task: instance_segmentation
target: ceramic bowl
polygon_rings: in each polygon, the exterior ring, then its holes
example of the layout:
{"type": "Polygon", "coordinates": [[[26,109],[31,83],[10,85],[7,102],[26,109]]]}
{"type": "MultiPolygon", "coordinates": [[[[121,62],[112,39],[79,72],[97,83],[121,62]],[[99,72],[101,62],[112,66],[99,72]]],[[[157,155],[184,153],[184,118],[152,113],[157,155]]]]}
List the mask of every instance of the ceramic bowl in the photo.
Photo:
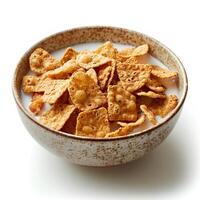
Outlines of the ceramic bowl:
{"type": "Polygon", "coordinates": [[[151,151],[156,147],[169,135],[176,123],[180,115],[187,93],[187,78],[186,73],[182,64],[175,54],[167,47],[158,41],[144,34],[135,31],[113,27],[96,26],[92,27],[86,27],[76,28],[57,33],[46,38],[36,44],[25,53],[17,65],[14,75],[12,88],[14,96],[20,116],[26,128],[35,140],[48,150],[63,157],[71,162],[82,165],[93,166],[110,166],[117,165],[129,162],[139,158],[151,151]],[[22,105],[21,85],[23,76],[29,71],[29,57],[35,48],[41,47],[50,52],[58,50],[70,46],[81,43],[104,41],[108,41],[108,40],[112,42],[133,45],[148,44],[150,48],[150,54],[159,60],[170,69],[179,72],[178,88],[180,96],[178,106],[166,117],[165,121],[152,128],[142,131],[136,135],[129,135],[121,137],[100,139],[86,138],[66,133],[59,131],[55,131],[39,123],[29,111],[22,105]]]}

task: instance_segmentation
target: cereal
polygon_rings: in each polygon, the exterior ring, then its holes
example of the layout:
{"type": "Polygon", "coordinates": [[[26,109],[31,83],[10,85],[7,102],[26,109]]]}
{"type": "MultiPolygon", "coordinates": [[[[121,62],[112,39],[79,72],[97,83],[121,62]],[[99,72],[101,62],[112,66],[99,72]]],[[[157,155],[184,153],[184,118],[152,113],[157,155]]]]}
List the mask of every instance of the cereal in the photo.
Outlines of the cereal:
{"type": "Polygon", "coordinates": [[[165,99],[158,100],[160,99],[156,99],[156,101],[152,102],[150,106],[149,107],[150,110],[156,115],[160,115],[161,117],[165,117],[167,115],[176,107],[178,103],[178,99],[176,95],[169,95],[168,97],[167,95],[165,99]]]}
{"type": "Polygon", "coordinates": [[[132,93],[133,92],[139,89],[143,86],[145,85],[145,84],[148,80],[150,76],[151,70],[151,65],[145,64],[138,64],[122,63],[118,63],[117,68],[118,75],[122,85],[125,89],[132,93]]]}
{"type": "Polygon", "coordinates": [[[116,85],[114,86],[109,86],[108,89],[108,110],[109,120],[112,121],[135,121],[137,118],[137,112],[136,107],[135,96],[130,93],[121,87],[116,85]]]}
{"type": "Polygon", "coordinates": [[[33,93],[31,102],[29,106],[30,111],[36,115],[39,114],[40,110],[41,111],[44,104],[43,99],[42,100],[43,93],[33,93]]]}
{"type": "Polygon", "coordinates": [[[87,50],[77,51],[71,47],[67,48],[64,54],[59,61],[46,51],[40,48],[36,49],[31,55],[29,59],[30,68],[32,73],[23,77],[22,84],[22,89],[24,93],[32,94],[32,99],[29,106],[29,110],[34,114],[39,116],[39,121],[43,124],[54,130],[62,131],[71,134],[84,137],[101,138],[109,138],[121,136],[125,136],[129,134],[138,134],[136,127],[140,127],[143,131],[149,124],[156,125],[157,123],[156,116],[164,117],[174,109],[178,103],[178,98],[174,95],[166,95],[165,91],[173,85],[178,76],[178,72],[173,72],[155,65],[148,64],[149,55],[148,57],[149,46],[146,44],[132,48],[128,48],[118,51],[109,40],[95,50],[91,51],[87,50]],[[51,107],[48,111],[44,111],[47,107],[51,107]],[[146,119],[151,123],[143,123],[146,119]]]}
{"type": "Polygon", "coordinates": [[[164,92],[165,91],[165,87],[155,78],[151,78],[151,77],[147,80],[146,85],[147,87],[152,90],[159,93],[160,92],[164,92]]]}
{"type": "Polygon", "coordinates": [[[78,53],[72,48],[70,47],[68,47],[65,52],[63,56],[60,61],[60,62],[62,65],[68,61],[72,59],[75,59],[78,53]]]}
{"type": "Polygon", "coordinates": [[[126,48],[119,52],[118,54],[120,57],[127,58],[131,57],[142,56],[148,53],[149,48],[147,44],[143,44],[145,45],[141,45],[135,48],[126,48]]]}
{"type": "Polygon", "coordinates": [[[31,55],[29,59],[30,67],[32,71],[38,74],[42,74],[46,72],[47,71],[54,69],[60,66],[60,62],[50,54],[48,52],[41,48],[37,48],[31,55]]]}
{"type": "Polygon", "coordinates": [[[87,74],[83,72],[77,72],[71,77],[69,85],[69,93],[72,101],[75,106],[79,109],[83,111],[83,110],[87,110],[96,108],[101,106],[106,103],[106,98],[104,94],[101,91],[99,87],[91,77],[87,74]]]}
{"type": "Polygon", "coordinates": [[[86,69],[88,69],[98,67],[109,62],[111,62],[111,59],[106,57],[99,54],[94,53],[90,52],[83,52],[79,54],[78,53],[76,60],[77,63],[82,67],[86,69]]]}
{"type": "Polygon", "coordinates": [[[37,84],[39,80],[40,79],[36,76],[32,75],[27,75],[23,77],[22,84],[22,88],[25,93],[30,93],[35,92],[35,87],[37,84]]]}
{"type": "Polygon", "coordinates": [[[69,118],[62,128],[61,131],[73,134],[75,134],[76,130],[76,126],[77,122],[78,113],[77,109],[75,109],[72,114],[71,114],[69,118]]]}
{"type": "Polygon", "coordinates": [[[100,54],[106,57],[114,59],[115,58],[117,53],[117,49],[113,47],[113,44],[109,41],[106,42],[94,51],[95,53],[100,54]]]}
{"type": "Polygon", "coordinates": [[[155,76],[156,77],[163,79],[172,78],[176,78],[178,74],[177,72],[170,71],[165,69],[159,68],[161,67],[153,66],[155,67],[151,70],[151,74],[155,76]]]}
{"type": "Polygon", "coordinates": [[[111,83],[113,79],[115,70],[115,62],[116,61],[112,60],[111,65],[105,66],[100,67],[97,73],[98,77],[98,82],[101,89],[101,90],[105,90],[111,83]]]}
{"type": "Polygon", "coordinates": [[[136,94],[139,96],[144,96],[152,98],[166,98],[166,95],[162,94],[159,94],[152,91],[147,91],[149,92],[137,92],[136,94]]]}
{"type": "Polygon", "coordinates": [[[106,134],[110,132],[107,110],[104,108],[103,107],[93,110],[84,111],[79,114],[77,119],[76,134],[77,135],[81,136],[96,137],[102,137],[106,135],[106,134]]]}
{"type": "Polygon", "coordinates": [[[142,124],[142,122],[143,124],[145,120],[145,116],[143,115],[141,115],[136,122],[126,123],[119,122],[117,123],[121,126],[123,126],[118,129],[112,132],[106,134],[105,137],[106,138],[121,136],[124,136],[130,134],[134,129],[136,127],[142,124]]]}
{"type": "Polygon", "coordinates": [[[81,68],[79,67],[74,59],[71,60],[67,61],[64,65],[56,69],[52,70],[48,72],[47,71],[47,75],[49,78],[58,79],[63,79],[70,78],[70,77],[73,73],[79,69],[81,68]]]}
{"type": "Polygon", "coordinates": [[[43,101],[47,103],[52,104],[56,102],[59,97],[61,97],[61,96],[67,89],[69,85],[69,80],[49,80],[49,87],[45,88],[45,91],[43,97],[43,101]]]}
{"type": "Polygon", "coordinates": [[[146,105],[140,105],[140,108],[150,122],[154,125],[158,124],[157,123],[155,116],[152,111],[149,110],[146,105]]]}
{"type": "Polygon", "coordinates": [[[40,120],[41,123],[55,130],[60,130],[64,125],[69,118],[73,111],[75,110],[75,106],[74,105],[70,105],[61,103],[55,103],[50,110],[41,115],[40,120]]]}
{"type": "Polygon", "coordinates": [[[91,68],[85,73],[87,74],[94,80],[96,84],[98,84],[97,75],[95,70],[91,68]]]}

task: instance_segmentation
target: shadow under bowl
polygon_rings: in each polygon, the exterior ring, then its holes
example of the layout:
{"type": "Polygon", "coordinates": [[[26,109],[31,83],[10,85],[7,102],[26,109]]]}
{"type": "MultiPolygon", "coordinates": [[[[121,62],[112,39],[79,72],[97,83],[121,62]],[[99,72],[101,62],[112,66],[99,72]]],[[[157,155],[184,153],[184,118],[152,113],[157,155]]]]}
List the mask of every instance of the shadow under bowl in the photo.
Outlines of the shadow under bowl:
{"type": "Polygon", "coordinates": [[[126,163],[139,158],[152,150],[162,142],[170,133],[178,120],[184,102],[187,94],[187,90],[188,86],[186,73],[182,64],[175,54],[167,47],[158,41],[144,34],[138,32],[120,28],[100,26],[92,26],[90,27],[86,27],[76,28],[57,33],[46,38],[36,44],[25,53],[19,62],[15,71],[12,86],[14,96],[20,116],[26,128],[36,141],[50,151],[65,158],[70,161],[77,164],[91,166],[112,166],[126,163]],[[171,70],[178,72],[179,76],[178,82],[179,98],[179,102],[177,106],[166,118],[164,122],[158,124],[158,125],[143,131],[136,135],[129,135],[121,137],[111,138],[105,138],[101,139],[76,136],[71,134],[53,130],[39,123],[31,113],[23,106],[22,101],[21,87],[23,75],[26,75],[29,70],[29,56],[36,48],[40,47],[50,52],[51,52],[77,44],[92,42],[109,41],[111,42],[132,45],[140,45],[146,43],[150,46],[150,54],[159,60],[171,70]]]}

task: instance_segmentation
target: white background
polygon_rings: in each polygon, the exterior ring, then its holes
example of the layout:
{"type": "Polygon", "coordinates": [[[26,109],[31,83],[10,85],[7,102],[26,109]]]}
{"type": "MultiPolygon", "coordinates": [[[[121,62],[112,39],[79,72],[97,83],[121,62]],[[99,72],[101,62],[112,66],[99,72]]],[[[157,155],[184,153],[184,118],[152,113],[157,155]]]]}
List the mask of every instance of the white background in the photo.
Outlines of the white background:
{"type": "Polygon", "coordinates": [[[198,61],[200,56],[200,31],[199,26],[200,14],[198,1],[152,1],[145,1],[141,0],[133,1],[108,1],[86,1],[66,1],[36,1],[21,1],[0,0],[0,7],[0,199],[22,199],[100,199],[104,198],[115,199],[178,199],[200,199],[200,119],[199,115],[200,109],[199,102],[200,94],[200,65],[198,61]],[[23,53],[34,43],[50,34],[66,29],[85,25],[109,25],[127,28],[139,31],[158,39],[169,47],[178,55],[185,66],[189,80],[189,93],[181,117],[172,133],[163,144],[150,154],[143,158],[130,164],[113,168],[92,168],[76,166],[49,153],[34,141],[22,125],[17,113],[11,91],[11,80],[16,64],[23,53]]]}

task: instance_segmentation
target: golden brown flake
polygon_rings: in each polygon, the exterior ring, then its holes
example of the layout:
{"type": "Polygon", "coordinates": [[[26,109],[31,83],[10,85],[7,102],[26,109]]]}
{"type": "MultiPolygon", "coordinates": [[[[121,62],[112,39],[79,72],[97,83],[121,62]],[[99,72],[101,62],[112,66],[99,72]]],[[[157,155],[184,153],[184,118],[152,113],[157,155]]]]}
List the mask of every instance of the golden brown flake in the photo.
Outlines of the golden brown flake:
{"type": "Polygon", "coordinates": [[[152,91],[147,91],[149,92],[137,92],[136,94],[139,96],[145,96],[151,98],[166,98],[166,95],[164,94],[159,94],[152,91]]]}
{"type": "Polygon", "coordinates": [[[82,136],[93,137],[104,137],[110,130],[107,111],[104,107],[102,107],[98,109],[81,112],[78,116],[77,121],[76,131],[76,135],[82,136]]]}
{"type": "Polygon", "coordinates": [[[68,47],[65,52],[63,56],[60,61],[62,65],[68,61],[72,59],[76,59],[77,54],[78,54],[73,48],[69,47],[68,47]]]}
{"type": "Polygon", "coordinates": [[[30,111],[36,115],[39,114],[40,110],[41,111],[44,104],[43,99],[42,100],[43,93],[35,93],[32,95],[32,99],[31,102],[29,106],[30,111]]]}
{"type": "Polygon", "coordinates": [[[106,57],[99,54],[94,53],[90,52],[81,52],[81,53],[77,55],[76,62],[82,67],[86,69],[88,69],[98,67],[109,62],[111,62],[111,59],[106,57]]]}
{"type": "Polygon", "coordinates": [[[75,106],[81,110],[88,110],[96,108],[101,106],[106,103],[106,99],[105,95],[101,92],[99,87],[91,77],[87,74],[83,72],[77,72],[71,77],[69,85],[69,93],[72,101],[75,106]]]}
{"type": "Polygon", "coordinates": [[[77,122],[78,113],[77,109],[75,109],[72,114],[71,114],[69,118],[62,128],[61,131],[68,133],[75,134],[76,130],[76,126],[77,122]]]}
{"type": "Polygon", "coordinates": [[[107,41],[94,51],[95,53],[100,54],[106,57],[112,58],[112,59],[116,57],[117,49],[113,47],[113,44],[109,41],[107,41]]]}
{"type": "Polygon", "coordinates": [[[54,104],[57,100],[58,98],[62,96],[64,92],[68,89],[69,84],[69,80],[47,80],[46,82],[48,81],[49,83],[45,85],[47,85],[50,87],[46,87],[44,93],[43,97],[43,101],[50,104],[54,104]]]}
{"type": "Polygon", "coordinates": [[[41,123],[55,130],[60,130],[64,125],[69,118],[72,113],[75,109],[75,106],[73,105],[69,105],[61,103],[55,103],[50,110],[41,115],[40,120],[41,123]]]}
{"type": "Polygon", "coordinates": [[[131,48],[126,48],[119,52],[118,55],[123,58],[127,58],[132,57],[142,56],[148,53],[149,48],[147,44],[143,44],[145,45],[141,45],[135,48],[129,47],[131,48]]]}
{"type": "Polygon", "coordinates": [[[170,71],[166,69],[161,68],[157,66],[154,66],[151,72],[151,74],[155,76],[156,77],[163,79],[172,78],[176,78],[178,74],[177,72],[170,71]]]}
{"type": "Polygon", "coordinates": [[[131,133],[134,129],[136,127],[142,124],[142,122],[143,124],[145,120],[145,116],[143,115],[141,115],[136,122],[128,123],[119,122],[117,123],[121,126],[123,126],[118,129],[112,132],[106,134],[105,137],[106,138],[121,136],[125,136],[126,135],[131,134],[131,133]]]}
{"type": "Polygon", "coordinates": [[[145,85],[150,76],[151,70],[152,69],[151,65],[145,64],[132,64],[128,63],[124,62],[126,63],[118,63],[117,68],[118,75],[120,80],[123,87],[130,92],[133,92],[141,88],[141,87],[145,85]]]}
{"type": "Polygon", "coordinates": [[[98,82],[101,89],[101,90],[105,90],[105,88],[107,88],[111,83],[113,79],[115,71],[115,60],[112,60],[111,65],[109,65],[103,66],[98,68],[97,77],[98,75],[98,82]]]}
{"type": "Polygon", "coordinates": [[[23,77],[22,84],[22,88],[25,93],[30,93],[35,92],[35,87],[37,84],[39,80],[40,79],[36,76],[32,75],[27,75],[23,77]]]}
{"type": "Polygon", "coordinates": [[[156,92],[161,93],[159,92],[164,92],[165,91],[165,87],[155,78],[150,77],[146,83],[146,86],[150,89],[156,92]]]}
{"type": "Polygon", "coordinates": [[[66,79],[70,77],[73,73],[79,69],[81,68],[79,67],[74,59],[67,61],[64,65],[56,69],[52,70],[48,72],[47,71],[47,75],[49,78],[58,79],[66,79]]]}
{"type": "Polygon", "coordinates": [[[60,62],[50,54],[48,52],[41,48],[37,48],[31,55],[29,59],[30,67],[32,71],[38,74],[42,74],[46,72],[47,71],[54,69],[60,66],[60,62]]]}
{"type": "Polygon", "coordinates": [[[149,121],[154,125],[158,124],[157,123],[156,118],[152,111],[148,109],[146,105],[141,105],[140,108],[142,111],[146,116],[149,121]]]}
{"type": "Polygon", "coordinates": [[[158,99],[154,100],[150,105],[149,108],[155,115],[159,115],[164,118],[167,115],[176,107],[178,103],[178,99],[176,95],[169,95],[168,97],[167,95],[165,99],[158,99]]]}
{"type": "Polygon", "coordinates": [[[91,68],[85,73],[87,74],[94,80],[96,84],[98,84],[97,75],[95,70],[91,68]]]}
{"type": "Polygon", "coordinates": [[[130,93],[122,88],[122,87],[116,85],[114,86],[109,86],[108,89],[108,108],[109,120],[112,121],[135,121],[137,118],[136,102],[135,96],[130,93]]]}

